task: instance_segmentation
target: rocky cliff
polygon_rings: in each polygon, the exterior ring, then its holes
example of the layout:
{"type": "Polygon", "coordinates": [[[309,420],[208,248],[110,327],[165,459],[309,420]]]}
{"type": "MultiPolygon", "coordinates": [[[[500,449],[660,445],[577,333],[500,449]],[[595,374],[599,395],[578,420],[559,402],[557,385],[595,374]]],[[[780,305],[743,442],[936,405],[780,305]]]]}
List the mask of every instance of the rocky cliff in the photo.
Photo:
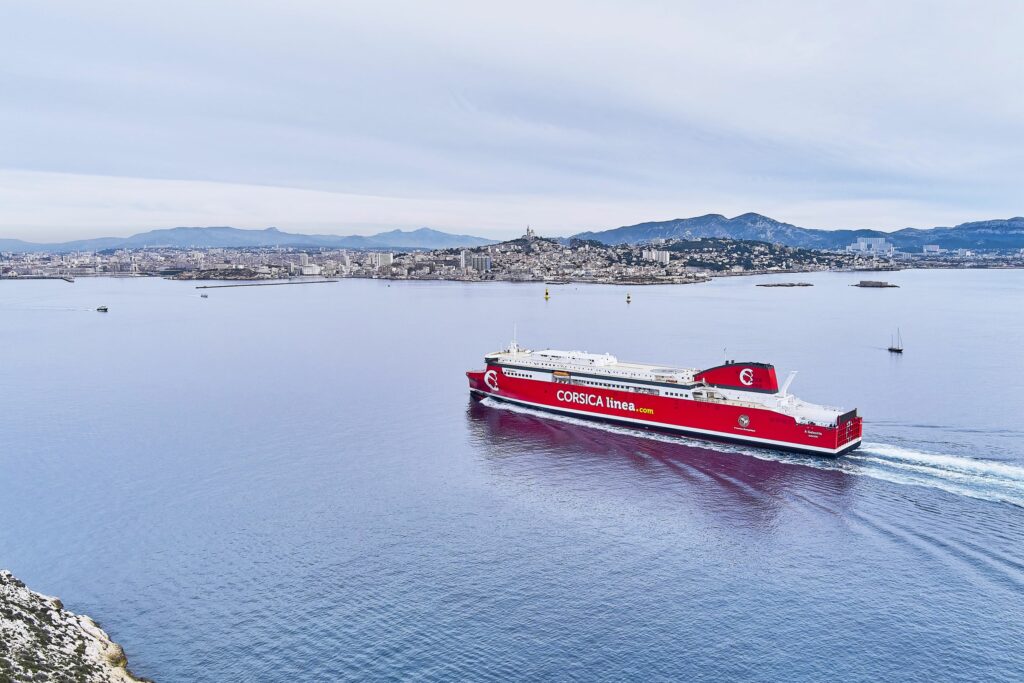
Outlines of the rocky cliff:
{"type": "Polygon", "coordinates": [[[124,652],[91,618],[65,611],[60,600],[31,591],[8,571],[0,569],[0,683],[67,681],[94,683],[129,683],[146,680],[134,677],[126,668],[127,661],[124,652]]]}

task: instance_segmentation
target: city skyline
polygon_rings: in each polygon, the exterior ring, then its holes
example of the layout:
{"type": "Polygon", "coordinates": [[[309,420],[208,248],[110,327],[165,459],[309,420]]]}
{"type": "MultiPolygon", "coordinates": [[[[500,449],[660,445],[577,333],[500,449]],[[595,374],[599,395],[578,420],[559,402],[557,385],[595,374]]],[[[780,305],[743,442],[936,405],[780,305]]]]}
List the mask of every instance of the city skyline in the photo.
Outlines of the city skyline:
{"type": "Polygon", "coordinates": [[[180,225],[276,226],[288,231],[365,233],[422,227],[500,239],[518,234],[527,223],[552,236],[683,216],[756,212],[805,227],[894,230],[1021,215],[1016,175],[1024,154],[1024,95],[1017,86],[1024,7],[1014,2],[934,6],[928,3],[790,4],[730,9],[673,3],[632,5],[569,3],[482,8],[472,4],[362,6],[308,1],[281,7],[185,2],[171,15],[140,5],[35,3],[0,9],[0,20],[11,28],[0,77],[6,98],[0,120],[0,236],[50,242],[180,225]]]}

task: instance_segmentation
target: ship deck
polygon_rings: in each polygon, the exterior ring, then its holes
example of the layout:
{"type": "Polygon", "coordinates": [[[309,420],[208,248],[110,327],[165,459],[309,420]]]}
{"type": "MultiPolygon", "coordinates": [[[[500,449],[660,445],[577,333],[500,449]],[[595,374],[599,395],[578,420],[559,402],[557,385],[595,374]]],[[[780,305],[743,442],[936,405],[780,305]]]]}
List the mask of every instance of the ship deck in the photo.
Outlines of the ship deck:
{"type": "Polygon", "coordinates": [[[520,349],[490,353],[485,357],[501,364],[516,365],[548,371],[558,370],[602,375],[629,380],[691,384],[699,370],[692,368],[680,368],[663,365],[619,361],[616,357],[609,354],[594,354],[578,351],[567,351],[549,350],[533,351],[520,349]]]}

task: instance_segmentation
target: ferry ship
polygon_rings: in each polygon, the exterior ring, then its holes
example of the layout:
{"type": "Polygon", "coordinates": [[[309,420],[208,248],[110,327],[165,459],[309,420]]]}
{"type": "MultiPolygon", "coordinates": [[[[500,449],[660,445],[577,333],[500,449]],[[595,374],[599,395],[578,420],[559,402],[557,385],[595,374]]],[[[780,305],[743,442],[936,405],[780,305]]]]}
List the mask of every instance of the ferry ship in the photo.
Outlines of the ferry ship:
{"type": "Polygon", "coordinates": [[[519,347],[514,340],[507,349],[485,355],[485,369],[467,372],[471,394],[550,412],[675,433],[697,438],[836,457],[857,448],[861,444],[862,420],[855,409],[846,410],[803,402],[788,392],[797,372],[792,372],[780,389],[774,366],[765,363],[728,361],[721,365],[701,370],[622,362],[612,355],[547,349],[533,351],[519,347]]]}

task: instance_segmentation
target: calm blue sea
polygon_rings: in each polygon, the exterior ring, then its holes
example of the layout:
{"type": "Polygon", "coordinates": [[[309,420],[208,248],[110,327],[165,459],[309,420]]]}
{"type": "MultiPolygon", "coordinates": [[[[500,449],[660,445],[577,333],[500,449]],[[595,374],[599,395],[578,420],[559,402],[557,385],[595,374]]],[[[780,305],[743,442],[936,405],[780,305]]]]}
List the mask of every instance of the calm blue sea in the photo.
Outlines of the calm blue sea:
{"type": "Polygon", "coordinates": [[[1024,271],[907,271],[882,274],[900,289],[858,290],[851,274],[800,275],[811,288],[757,288],[767,277],[721,279],[707,285],[636,288],[597,286],[553,286],[547,303],[541,285],[345,281],[334,284],[217,289],[202,300],[193,284],[152,279],[0,282],[0,566],[98,621],[126,649],[133,671],[160,681],[480,680],[1009,681],[1024,672],[1024,271]],[[463,374],[508,341],[515,323],[521,344],[613,353],[624,359],[707,367],[728,358],[772,361],[784,372],[800,370],[792,391],[807,400],[858,408],[865,417],[865,447],[838,462],[696,442],[473,403],[463,374]],[[900,326],[907,352],[896,358],[884,350],[900,326]]]}

